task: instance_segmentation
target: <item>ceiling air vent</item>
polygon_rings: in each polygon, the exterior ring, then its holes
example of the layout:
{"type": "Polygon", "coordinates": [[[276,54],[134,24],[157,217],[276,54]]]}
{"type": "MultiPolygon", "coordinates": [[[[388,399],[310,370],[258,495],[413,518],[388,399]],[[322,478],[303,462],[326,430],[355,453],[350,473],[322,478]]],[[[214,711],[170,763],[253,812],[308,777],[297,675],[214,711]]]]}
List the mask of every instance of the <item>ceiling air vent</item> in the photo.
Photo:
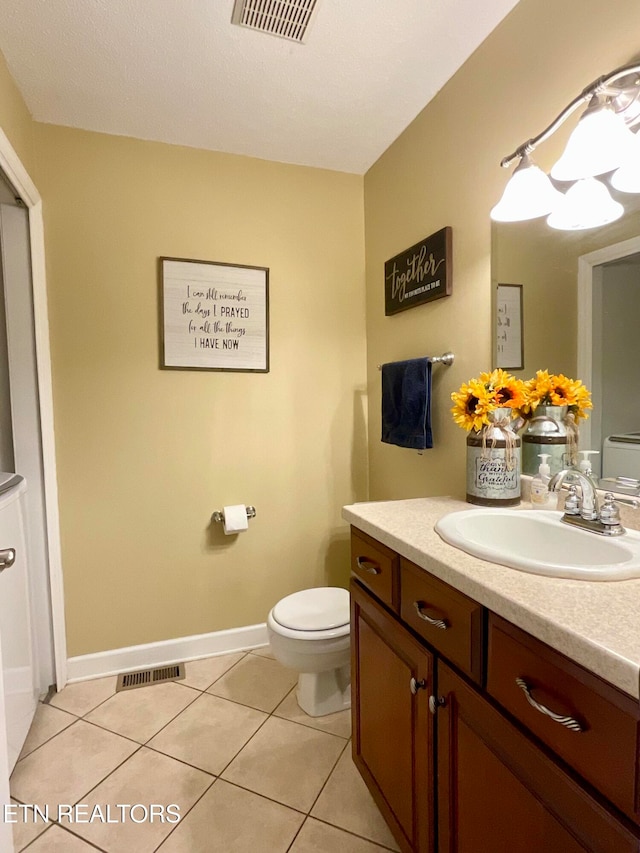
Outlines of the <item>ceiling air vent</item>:
{"type": "Polygon", "coordinates": [[[320,0],[236,0],[232,17],[232,23],[298,42],[303,42],[307,34],[316,10],[320,0]]]}

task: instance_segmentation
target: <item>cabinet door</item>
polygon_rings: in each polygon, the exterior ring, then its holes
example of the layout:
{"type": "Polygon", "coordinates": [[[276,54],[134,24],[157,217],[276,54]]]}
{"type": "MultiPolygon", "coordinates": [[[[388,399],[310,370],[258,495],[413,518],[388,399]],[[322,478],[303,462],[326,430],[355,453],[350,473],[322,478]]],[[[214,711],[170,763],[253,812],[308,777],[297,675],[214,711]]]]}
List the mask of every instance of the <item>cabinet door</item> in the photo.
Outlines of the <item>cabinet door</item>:
{"type": "Polygon", "coordinates": [[[640,849],[636,831],[621,817],[593,797],[561,769],[485,699],[439,661],[438,666],[438,695],[444,703],[437,712],[438,780],[438,853],[477,853],[484,850],[493,853],[585,853],[636,853],[640,849]]]}
{"type": "Polygon", "coordinates": [[[403,851],[426,853],[433,850],[433,719],[428,709],[429,696],[432,692],[433,657],[409,633],[405,628],[364,590],[356,580],[351,580],[351,602],[353,754],[354,761],[403,851]]]}

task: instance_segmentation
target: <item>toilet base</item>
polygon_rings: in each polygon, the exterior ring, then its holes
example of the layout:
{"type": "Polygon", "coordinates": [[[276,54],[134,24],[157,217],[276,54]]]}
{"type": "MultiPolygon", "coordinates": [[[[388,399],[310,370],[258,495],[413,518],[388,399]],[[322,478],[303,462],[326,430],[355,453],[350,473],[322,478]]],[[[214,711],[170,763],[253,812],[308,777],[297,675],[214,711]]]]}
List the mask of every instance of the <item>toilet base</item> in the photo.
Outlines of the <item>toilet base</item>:
{"type": "Polygon", "coordinates": [[[323,716],[351,708],[350,671],[350,667],[347,665],[336,669],[313,673],[303,673],[299,674],[296,696],[298,704],[305,713],[313,717],[323,716]]]}

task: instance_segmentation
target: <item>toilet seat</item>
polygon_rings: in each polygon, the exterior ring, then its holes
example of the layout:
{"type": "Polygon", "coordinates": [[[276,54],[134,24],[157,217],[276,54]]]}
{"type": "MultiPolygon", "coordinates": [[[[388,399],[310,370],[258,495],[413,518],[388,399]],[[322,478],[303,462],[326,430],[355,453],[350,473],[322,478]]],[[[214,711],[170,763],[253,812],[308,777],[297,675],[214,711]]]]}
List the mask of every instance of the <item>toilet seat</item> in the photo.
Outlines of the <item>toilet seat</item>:
{"type": "Polygon", "coordinates": [[[349,627],[350,615],[349,594],[347,590],[335,587],[319,587],[298,592],[287,596],[277,603],[272,610],[273,620],[283,628],[298,632],[326,632],[349,627]]]}
{"type": "Polygon", "coordinates": [[[274,606],[267,616],[267,632],[272,653],[277,662],[298,672],[297,702],[303,711],[313,717],[334,713],[350,708],[350,598],[347,590],[334,587],[320,587],[306,590],[286,596],[274,606]]]}

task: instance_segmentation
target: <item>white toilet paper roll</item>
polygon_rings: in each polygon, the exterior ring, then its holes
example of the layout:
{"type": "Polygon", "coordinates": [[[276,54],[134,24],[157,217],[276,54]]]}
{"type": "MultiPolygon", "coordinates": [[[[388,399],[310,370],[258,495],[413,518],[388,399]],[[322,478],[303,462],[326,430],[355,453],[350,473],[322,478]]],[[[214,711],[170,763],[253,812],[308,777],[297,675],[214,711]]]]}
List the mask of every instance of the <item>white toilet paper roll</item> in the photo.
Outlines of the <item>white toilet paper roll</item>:
{"type": "Polygon", "coordinates": [[[234,534],[248,529],[248,519],[245,505],[233,505],[231,506],[224,506],[223,510],[224,520],[223,526],[225,534],[234,534]]]}

